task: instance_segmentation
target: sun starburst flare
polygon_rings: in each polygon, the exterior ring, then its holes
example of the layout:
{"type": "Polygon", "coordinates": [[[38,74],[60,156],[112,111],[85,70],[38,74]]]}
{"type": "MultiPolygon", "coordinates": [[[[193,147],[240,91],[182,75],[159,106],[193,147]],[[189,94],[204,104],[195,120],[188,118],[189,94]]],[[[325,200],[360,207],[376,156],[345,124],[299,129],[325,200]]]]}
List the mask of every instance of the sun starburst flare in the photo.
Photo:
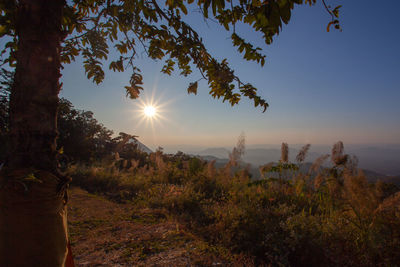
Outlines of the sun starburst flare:
{"type": "Polygon", "coordinates": [[[142,99],[137,107],[134,112],[139,119],[137,127],[138,126],[139,126],[143,123],[148,126],[150,123],[150,125],[154,130],[154,125],[157,124],[161,124],[166,118],[161,114],[165,114],[167,112],[163,107],[166,105],[161,105],[157,100],[157,102],[152,99],[148,100],[146,99],[142,99]]]}
{"type": "Polygon", "coordinates": [[[132,124],[130,132],[137,134],[145,138],[145,141],[156,144],[158,137],[164,130],[177,129],[181,127],[174,119],[174,108],[177,104],[171,105],[174,103],[181,97],[175,97],[171,98],[169,94],[166,98],[167,89],[165,88],[160,89],[157,85],[158,81],[156,80],[152,89],[144,90],[142,95],[130,103],[134,106],[126,111],[129,113],[128,119],[131,120],[132,124]]]}
{"type": "Polygon", "coordinates": [[[151,118],[155,116],[156,116],[157,112],[157,111],[156,107],[155,107],[151,105],[148,105],[144,107],[143,112],[146,117],[151,118]]]}
{"type": "Polygon", "coordinates": [[[167,101],[163,100],[162,95],[158,95],[156,99],[156,91],[154,87],[150,95],[144,95],[137,99],[136,105],[135,103],[136,108],[130,111],[134,113],[138,120],[137,121],[136,127],[140,128],[143,123],[145,123],[145,127],[151,126],[153,133],[155,129],[155,125],[162,126],[163,122],[170,121],[165,117],[168,113],[168,109],[166,107],[170,104],[171,100],[167,101]]]}

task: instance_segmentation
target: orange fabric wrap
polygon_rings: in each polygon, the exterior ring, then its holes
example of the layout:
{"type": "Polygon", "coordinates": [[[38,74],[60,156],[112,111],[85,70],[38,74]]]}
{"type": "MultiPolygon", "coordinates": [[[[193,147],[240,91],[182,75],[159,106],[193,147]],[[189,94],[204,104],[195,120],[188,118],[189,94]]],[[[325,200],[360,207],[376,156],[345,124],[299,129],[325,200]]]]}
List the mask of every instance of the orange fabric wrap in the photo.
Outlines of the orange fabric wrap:
{"type": "Polygon", "coordinates": [[[57,193],[58,187],[60,183],[60,179],[49,172],[39,171],[34,171],[34,179],[29,180],[27,171],[22,171],[19,173],[14,172],[11,177],[0,176],[0,266],[4,267],[25,266],[47,266],[52,267],[65,266],[67,251],[68,234],[67,231],[67,212],[64,197],[66,193],[65,188],[57,193]]]}

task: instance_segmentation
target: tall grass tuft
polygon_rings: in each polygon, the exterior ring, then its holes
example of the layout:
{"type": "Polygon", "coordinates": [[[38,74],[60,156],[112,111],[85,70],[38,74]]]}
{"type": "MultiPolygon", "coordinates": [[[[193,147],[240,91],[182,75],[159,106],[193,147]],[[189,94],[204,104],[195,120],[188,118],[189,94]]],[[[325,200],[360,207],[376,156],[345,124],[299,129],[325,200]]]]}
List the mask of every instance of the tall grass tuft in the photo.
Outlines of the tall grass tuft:
{"type": "Polygon", "coordinates": [[[299,163],[304,162],[304,161],[311,146],[310,144],[305,144],[307,145],[303,146],[296,157],[296,161],[299,163]]]}
{"type": "Polygon", "coordinates": [[[238,138],[237,144],[236,145],[233,149],[231,153],[229,155],[229,164],[232,166],[237,166],[239,161],[240,161],[245,152],[245,136],[243,132],[238,138]]]}
{"type": "Polygon", "coordinates": [[[280,162],[283,163],[287,163],[288,161],[289,155],[289,151],[288,144],[286,143],[282,143],[281,148],[281,157],[280,162]]]}

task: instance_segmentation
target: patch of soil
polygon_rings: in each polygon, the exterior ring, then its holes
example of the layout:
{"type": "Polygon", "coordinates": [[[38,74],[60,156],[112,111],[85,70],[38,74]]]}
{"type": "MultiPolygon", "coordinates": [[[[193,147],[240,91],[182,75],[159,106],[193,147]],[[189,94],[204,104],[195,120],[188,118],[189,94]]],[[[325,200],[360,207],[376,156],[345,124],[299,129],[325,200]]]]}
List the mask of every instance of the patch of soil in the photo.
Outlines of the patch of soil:
{"type": "Polygon", "coordinates": [[[68,205],[68,214],[69,232],[73,254],[76,266],[205,266],[218,266],[237,265],[224,260],[215,253],[209,252],[205,243],[191,234],[184,230],[185,229],[161,210],[138,209],[132,204],[119,204],[108,200],[100,196],[90,194],[84,190],[74,186],[70,191],[70,199],[68,205]]]}

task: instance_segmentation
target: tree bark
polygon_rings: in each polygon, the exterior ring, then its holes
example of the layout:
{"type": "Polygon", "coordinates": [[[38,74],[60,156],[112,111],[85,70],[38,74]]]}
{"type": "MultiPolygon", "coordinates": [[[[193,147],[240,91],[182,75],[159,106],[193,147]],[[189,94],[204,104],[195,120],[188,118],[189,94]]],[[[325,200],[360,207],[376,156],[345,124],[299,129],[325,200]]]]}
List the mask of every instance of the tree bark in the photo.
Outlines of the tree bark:
{"type": "Polygon", "coordinates": [[[18,7],[17,28],[18,44],[16,72],[10,98],[10,121],[11,155],[8,160],[8,168],[20,168],[33,167],[39,169],[52,170],[56,168],[55,154],[56,152],[55,139],[57,135],[56,118],[58,103],[58,94],[60,90],[59,80],[60,76],[60,47],[62,39],[61,24],[62,9],[64,4],[64,0],[21,0],[18,7]]]}
{"type": "Polygon", "coordinates": [[[67,238],[65,188],[65,179],[61,178],[57,171],[56,149],[58,96],[60,89],[60,47],[63,37],[61,25],[63,8],[65,4],[65,0],[19,0],[16,21],[16,34],[18,38],[17,62],[15,75],[10,98],[10,154],[0,175],[0,266],[64,266],[67,249],[67,238]]]}

